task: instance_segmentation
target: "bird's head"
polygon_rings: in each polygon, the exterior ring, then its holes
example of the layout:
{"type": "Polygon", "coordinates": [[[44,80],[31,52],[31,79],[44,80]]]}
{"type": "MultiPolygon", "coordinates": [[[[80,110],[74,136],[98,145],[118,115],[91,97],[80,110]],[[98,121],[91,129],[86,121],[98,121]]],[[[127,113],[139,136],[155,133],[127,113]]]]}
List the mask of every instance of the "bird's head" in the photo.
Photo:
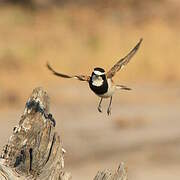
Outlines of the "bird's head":
{"type": "Polygon", "coordinates": [[[93,71],[91,76],[92,80],[92,84],[95,86],[101,86],[104,82],[106,79],[105,70],[101,68],[97,67],[93,69],[95,70],[93,71]]]}
{"type": "Polygon", "coordinates": [[[93,73],[98,76],[105,75],[105,70],[102,68],[97,67],[95,68],[94,69],[93,73]]]}

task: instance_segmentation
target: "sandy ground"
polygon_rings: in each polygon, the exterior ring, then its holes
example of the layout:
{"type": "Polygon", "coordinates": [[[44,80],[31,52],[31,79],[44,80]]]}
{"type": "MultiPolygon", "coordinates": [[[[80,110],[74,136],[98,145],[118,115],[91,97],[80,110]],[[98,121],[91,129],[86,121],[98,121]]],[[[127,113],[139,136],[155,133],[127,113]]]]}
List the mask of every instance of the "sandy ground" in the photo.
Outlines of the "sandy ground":
{"type": "Polygon", "coordinates": [[[0,149],[5,144],[12,132],[13,127],[18,123],[26,101],[33,88],[43,85],[51,98],[51,112],[57,121],[57,130],[61,137],[66,150],[65,165],[66,170],[72,173],[73,180],[92,180],[98,170],[108,169],[116,169],[122,160],[128,168],[129,179],[138,180],[159,180],[180,179],[180,129],[180,92],[179,87],[180,75],[179,54],[180,50],[179,25],[179,12],[180,3],[176,0],[171,2],[168,0],[163,3],[158,0],[158,7],[154,0],[136,7],[132,4],[133,11],[124,7],[120,13],[115,10],[103,12],[92,9],[72,6],[31,12],[21,7],[9,5],[0,8],[0,14],[0,39],[0,111],[1,115],[0,138],[0,149]],[[142,36],[144,40],[141,47],[133,61],[116,76],[114,80],[118,82],[128,82],[124,84],[134,89],[130,92],[116,93],[113,99],[112,115],[108,117],[106,113],[107,101],[103,102],[103,113],[101,114],[97,111],[98,99],[94,94],[90,92],[86,84],[75,81],[59,79],[51,75],[45,66],[47,60],[58,71],[66,73],[85,73],[90,74],[94,67],[104,67],[106,70],[129,51],[142,36]]]}
{"type": "MultiPolygon", "coordinates": [[[[106,168],[115,169],[121,161],[125,162],[128,169],[129,179],[139,180],[162,179],[179,179],[180,175],[179,167],[180,161],[180,133],[179,129],[180,123],[180,114],[179,110],[180,102],[180,95],[178,87],[174,86],[140,85],[131,86],[134,90],[130,92],[126,92],[118,93],[114,96],[112,114],[109,118],[106,114],[106,108],[108,101],[105,101],[103,105],[104,112],[101,115],[96,108],[98,100],[93,94],[89,92],[86,85],[78,86],[74,87],[68,86],[64,88],[48,88],[48,92],[51,98],[51,110],[57,122],[57,130],[62,138],[64,146],[67,152],[65,158],[65,166],[67,171],[71,172],[74,180],[93,179],[98,170],[102,170],[106,168]],[[68,99],[61,101],[60,94],[63,95],[63,99],[68,99]]],[[[1,123],[0,130],[1,142],[0,141],[1,148],[5,144],[12,131],[12,129],[17,123],[23,109],[23,104],[19,107],[1,110],[1,123]]]]}

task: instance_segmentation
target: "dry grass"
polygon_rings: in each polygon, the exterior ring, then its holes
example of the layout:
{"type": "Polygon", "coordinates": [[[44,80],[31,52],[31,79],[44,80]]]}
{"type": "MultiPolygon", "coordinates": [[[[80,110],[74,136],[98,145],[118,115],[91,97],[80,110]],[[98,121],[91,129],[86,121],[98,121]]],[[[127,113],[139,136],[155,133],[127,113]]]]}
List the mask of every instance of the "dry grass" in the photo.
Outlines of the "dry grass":
{"type": "MultiPolygon", "coordinates": [[[[179,84],[180,78],[180,64],[179,59],[180,39],[178,23],[178,16],[161,16],[167,7],[163,4],[156,15],[145,19],[141,15],[141,21],[134,18],[140,12],[119,11],[118,15],[111,11],[104,13],[86,7],[82,8],[73,7],[55,8],[50,10],[30,11],[14,6],[0,7],[0,83],[1,145],[5,142],[11,133],[11,127],[16,124],[23,106],[32,89],[37,86],[43,86],[51,98],[52,111],[57,121],[58,132],[62,135],[64,146],[67,151],[66,160],[66,166],[73,175],[74,179],[86,179],[93,176],[99,169],[113,166],[123,160],[127,165],[130,179],[179,179],[179,154],[180,147],[179,136],[180,116],[179,112],[180,98],[179,84]],[[86,85],[77,81],[61,79],[50,74],[45,66],[47,59],[54,68],[63,72],[82,73],[90,73],[94,66],[102,66],[107,69],[134,46],[140,37],[144,38],[142,46],[137,54],[126,68],[115,77],[116,81],[131,87],[134,91],[116,93],[113,99],[112,116],[107,117],[106,112],[108,101],[103,101],[103,114],[99,113],[96,108],[98,100],[86,85]],[[124,18],[120,17],[124,12],[124,18]],[[168,167],[169,171],[163,171],[168,167]]],[[[146,7],[143,13],[148,14],[146,7]]],[[[178,13],[177,9],[170,12],[178,13]]]]}
{"type": "MultiPolygon", "coordinates": [[[[180,40],[178,27],[174,26],[169,26],[169,22],[165,21],[161,18],[153,19],[149,19],[147,22],[139,23],[132,22],[129,18],[126,22],[112,13],[108,13],[103,15],[90,8],[79,8],[71,6],[70,7],[47,10],[43,10],[35,12],[26,10],[19,7],[6,6],[1,8],[0,13],[1,18],[0,21],[0,50],[0,64],[1,74],[0,79],[1,85],[5,90],[14,88],[23,93],[29,92],[29,88],[33,89],[34,86],[49,86],[57,83],[57,78],[51,76],[45,67],[46,61],[49,61],[56,69],[64,72],[81,73],[90,73],[94,66],[101,66],[107,69],[115,63],[120,58],[126,54],[136,43],[141,36],[145,39],[142,46],[133,61],[116,77],[119,81],[138,82],[178,82],[180,79],[180,65],[178,57],[180,40]]],[[[60,81],[65,83],[64,79],[60,81]]]]}

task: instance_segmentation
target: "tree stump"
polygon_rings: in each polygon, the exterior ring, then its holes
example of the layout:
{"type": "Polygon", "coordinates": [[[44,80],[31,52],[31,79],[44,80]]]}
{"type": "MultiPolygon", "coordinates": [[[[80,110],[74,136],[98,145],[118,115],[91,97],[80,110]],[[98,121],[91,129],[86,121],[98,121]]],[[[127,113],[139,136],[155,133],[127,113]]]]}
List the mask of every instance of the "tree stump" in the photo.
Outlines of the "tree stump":
{"type": "MultiPolygon", "coordinates": [[[[65,150],[63,149],[61,140],[59,135],[55,131],[55,127],[56,123],[54,117],[49,112],[49,98],[46,92],[41,88],[37,88],[33,90],[33,91],[27,102],[23,113],[20,119],[18,126],[14,127],[12,136],[9,138],[8,142],[4,147],[1,153],[0,164],[0,179],[3,180],[67,180],[71,180],[71,174],[64,171],[64,156],[65,150]]],[[[121,164],[117,171],[113,173],[107,170],[98,173],[94,179],[95,180],[127,180],[127,174],[123,164],[121,164]]]]}
{"type": "Polygon", "coordinates": [[[95,180],[125,180],[129,179],[127,177],[127,171],[124,165],[124,163],[121,163],[118,168],[116,172],[111,172],[113,171],[106,169],[108,170],[100,171],[98,172],[94,179],[95,180]]]}

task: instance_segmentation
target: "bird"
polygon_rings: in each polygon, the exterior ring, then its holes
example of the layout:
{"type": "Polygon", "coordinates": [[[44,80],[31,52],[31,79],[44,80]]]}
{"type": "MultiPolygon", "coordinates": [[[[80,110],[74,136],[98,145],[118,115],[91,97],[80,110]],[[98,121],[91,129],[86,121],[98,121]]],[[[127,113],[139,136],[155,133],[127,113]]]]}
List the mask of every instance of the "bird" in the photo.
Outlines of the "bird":
{"type": "Polygon", "coordinates": [[[127,65],[132,58],[136,53],[140,46],[143,40],[142,37],[135,46],[127,55],[122,58],[117,62],[112,67],[109,71],[105,72],[105,71],[103,68],[99,67],[95,67],[91,75],[69,75],[55,71],[50,65],[48,61],[47,64],[47,68],[55,75],[64,78],[73,78],[82,81],[88,82],[90,88],[99,98],[100,96],[100,100],[97,108],[99,112],[102,112],[102,109],[101,104],[103,99],[106,98],[110,98],[109,104],[107,110],[107,114],[109,115],[111,114],[112,98],[116,90],[130,90],[132,89],[123,85],[119,85],[115,84],[112,78],[114,77],[116,73],[126,65],[127,65]]]}

